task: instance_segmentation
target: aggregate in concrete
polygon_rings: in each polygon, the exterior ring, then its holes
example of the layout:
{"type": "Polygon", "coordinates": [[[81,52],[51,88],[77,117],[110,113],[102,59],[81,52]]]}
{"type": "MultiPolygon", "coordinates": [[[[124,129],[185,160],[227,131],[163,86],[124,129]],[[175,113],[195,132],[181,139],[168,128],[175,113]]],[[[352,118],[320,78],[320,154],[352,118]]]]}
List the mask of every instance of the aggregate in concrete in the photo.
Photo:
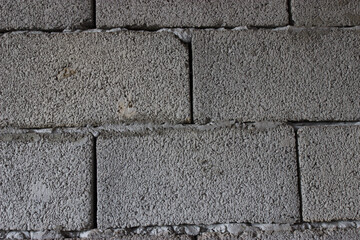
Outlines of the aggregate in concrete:
{"type": "Polygon", "coordinates": [[[90,32],[59,34],[5,34],[0,37],[0,74],[1,89],[0,94],[0,126],[31,127],[75,126],[96,125],[133,121],[144,122],[190,122],[190,110],[188,56],[188,49],[171,33],[164,32],[159,33],[122,31],[120,32],[90,32]]]}
{"type": "Polygon", "coordinates": [[[69,231],[86,229],[92,227],[92,184],[93,166],[92,139],[91,135],[75,134],[42,134],[31,133],[27,134],[0,134],[0,214],[1,218],[0,229],[5,230],[36,230],[49,229],[69,231]]]}
{"type": "Polygon", "coordinates": [[[169,1],[158,0],[146,2],[139,0],[129,0],[125,1],[117,0],[97,0],[96,5],[96,16],[97,27],[103,28],[124,27],[138,28],[142,29],[147,28],[174,27],[233,27],[249,25],[264,26],[276,26],[288,24],[288,17],[286,0],[241,0],[243,1],[233,0],[222,1],[214,0],[167,0],[169,1]]]}
{"type": "Polygon", "coordinates": [[[336,1],[320,0],[315,1],[311,0],[291,0],[291,8],[292,18],[296,26],[355,26],[360,25],[360,0],[340,0],[336,1]]]}
{"type": "Polygon", "coordinates": [[[93,11],[92,0],[38,0],[34,1],[14,0],[0,0],[0,30],[53,30],[74,29],[89,28],[94,26],[94,20],[92,15],[93,11]]]}
{"type": "Polygon", "coordinates": [[[292,223],[299,220],[299,201],[297,179],[294,132],[289,126],[280,126],[262,131],[253,127],[231,127],[203,130],[190,128],[122,133],[111,133],[101,134],[97,140],[98,182],[98,201],[97,224],[100,229],[122,227],[179,225],[184,224],[210,224],[220,222],[235,222],[292,223]]]}
{"type": "MultiPolygon", "coordinates": [[[[189,236],[185,235],[126,235],[126,236],[106,237],[88,238],[91,239],[118,240],[189,240],[193,239],[189,236]]],[[[75,240],[88,239],[86,238],[67,238],[66,239],[71,240],[75,240]]]]}
{"type": "Polygon", "coordinates": [[[201,123],[229,119],[237,119],[243,121],[256,121],[267,120],[284,121],[288,120],[299,121],[308,120],[312,121],[351,120],[360,120],[360,114],[360,80],[360,31],[353,29],[304,29],[290,28],[286,30],[252,30],[230,31],[209,31],[201,30],[195,31],[192,44],[193,54],[193,63],[194,114],[195,122],[201,123]]]}
{"type": "Polygon", "coordinates": [[[185,235],[127,235],[129,236],[124,236],[111,238],[109,239],[120,240],[189,240],[193,239],[189,236],[185,235]]]}
{"type": "Polygon", "coordinates": [[[360,220],[360,146],[359,142],[360,136],[360,126],[328,126],[326,127],[306,127],[299,130],[299,153],[301,176],[302,202],[303,204],[303,217],[305,221],[322,221],[345,220],[360,220]]]}
{"type": "Polygon", "coordinates": [[[198,237],[199,240],[249,240],[253,239],[272,240],[290,240],[288,239],[297,240],[301,240],[305,239],[312,240],[329,240],[352,239],[360,239],[360,229],[325,229],[321,230],[315,229],[301,231],[300,230],[292,231],[285,231],[253,232],[245,232],[239,235],[224,234],[218,233],[206,233],[198,237]]]}

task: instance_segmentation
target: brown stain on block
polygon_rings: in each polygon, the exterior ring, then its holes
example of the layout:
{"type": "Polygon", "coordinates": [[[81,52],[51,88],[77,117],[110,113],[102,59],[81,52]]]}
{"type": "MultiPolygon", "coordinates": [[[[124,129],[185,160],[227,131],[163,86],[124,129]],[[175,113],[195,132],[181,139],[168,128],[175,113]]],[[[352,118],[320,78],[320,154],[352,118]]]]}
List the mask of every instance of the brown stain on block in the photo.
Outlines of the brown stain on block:
{"type": "Polygon", "coordinates": [[[61,80],[72,76],[76,74],[76,70],[66,67],[64,68],[58,73],[57,78],[59,80],[61,80]]]}

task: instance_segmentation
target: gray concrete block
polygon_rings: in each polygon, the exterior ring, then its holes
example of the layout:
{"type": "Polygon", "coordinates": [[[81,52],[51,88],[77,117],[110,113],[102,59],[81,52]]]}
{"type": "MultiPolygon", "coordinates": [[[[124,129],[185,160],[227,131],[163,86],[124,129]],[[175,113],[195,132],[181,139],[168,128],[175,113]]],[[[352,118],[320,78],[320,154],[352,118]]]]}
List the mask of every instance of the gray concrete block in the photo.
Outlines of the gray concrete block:
{"type": "Polygon", "coordinates": [[[233,0],[222,1],[214,0],[167,0],[169,1],[158,0],[147,2],[139,0],[129,0],[125,1],[117,0],[97,0],[96,5],[96,11],[97,15],[96,20],[98,27],[105,28],[121,27],[142,28],[179,27],[233,27],[249,25],[264,26],[276,26],[288,24],[288,17],[286,0],[241,0],[243,1],[233,0]]]}
{"type": "MultiPolygon", "coordinates": [[[[191,240],[192,238],[186,235],[126,235],[126,236],[106,237],[88,238],[91,239],[96,239],[103,240],[101,239],[108,240],[191,240]]],[[[69,240],[81,240],[86,238],[69,238],[69,240]]]]}
{"type": "Polygon", "coordinates": [[[292,129],[286,125],[267,130],[259,130],[252,127],[230,127],[205,130],[190,128],[172,129],[131,133],[113,133],[101,134],[97,140],[98,172],[98,228],[130,227],[156,225],[154,226],[189,224],[208,224],[220,222],[284,222],[293,223],[299,219],[299,198],[298,194],[294,134],[292,129]]]}
{"type": "Polygon", "coordinates": [[[185,122],[190,121],[190,110],[188,56],[188,50],[174,34],[165,32],[159,33],[121,31],[110,33],[91,33],[87,32],[62,34],[5,34],[1,36],[0,49],[1,56],[0,63],[0,81],[2,85],[0,91],[0,126],[35,127],[101,125],[106,124],[132,121],[151,122],[185,122]]]}
{"type": "Polygon", "coordinates": [[[292,18],[296,26],[351,26],[360,25],[360,0],[337,0],[339,1],[319,0],[315,1],[311,0],[292,0],[291,2],[292,18]]]}
{"type": "Polygon", "coordinates": [[[31,133],[27,134],[0,134],[0,141],[0,230],[40,230],[44,229],[69,230],[80,230],[92,227],[92,180],[93,170],[92,136],[79,134],[42,134],[31,133]]]}
{"type": "Polygon", "coordinates": [[[292,120],[297,121],[308,120],[312,121],[339,120],[360,120],[360,114],[360,80],[360,30],[328,29],[297,29],[291,28],[287,30],[253,30],[231,31],[195,31],[193,38],[194,106],[194,117],[196,122],[217,121],[227,119],[237,119],[243,121],[251,121],[272,120],[281,121],[292,120]]]}
{"type": "MultiPolygon", "coordinates": [[[[185,235],[127,235],[129,236],[124,236],[111,238],[109,239],[120,240],[189,240],[193,239],[189,236],[185,235]]],[[[107,237],[106,239],[108,239],[107,237]]]]}
{"type": "Polygon", "coordinates": [[[14,0],[0,0],[0,30],[23,30],[27,29],[42,30],[54,30],[88,28],[93,27],[94,21],[92,14],[93,12],[92,0],[38,0],[34,1],[14,0]]]}
{"type": "Polygon", "coordinates": [[[198,237],[199,240],[249,240],[253,239],[272,240],[290,240],[288,239],[297,240],[309,239],[314,240],[330,240],[353,239],[360,239],[360,229],[324,229],[322,230],[316,229],[300,231],[299,230],[293,231],[286,231],[252,232],[245,232],[239,235],[235,235],[214,233],[206,233],[198,237]]]}
{"type": "Polygon", "coordinates": [[[329,127],[306,127],[299,130],[299,152],[301,175],[302,201],[303,203],[303,217],[305,221],[359,220],[360,218],[360,166],[360,146],[359,142],[360,136],[360,127],[356,126],[342,127],[344,126],[329,127]]]}

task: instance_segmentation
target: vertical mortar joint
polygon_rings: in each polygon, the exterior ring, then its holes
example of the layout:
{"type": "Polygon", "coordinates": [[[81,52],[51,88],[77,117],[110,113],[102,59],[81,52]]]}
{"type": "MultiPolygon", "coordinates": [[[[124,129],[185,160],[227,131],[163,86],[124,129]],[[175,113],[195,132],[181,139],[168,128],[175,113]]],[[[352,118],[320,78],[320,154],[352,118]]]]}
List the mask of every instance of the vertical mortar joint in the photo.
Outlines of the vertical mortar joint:
{"type": "Polygon", "coordinates": [[[302,198],[301,181],[301,177],[300,160],[299,148],[298,137],[298,129],[294,128],[295,138],[296,157],[297,167],[297,175],[298,185],[299,203],[299,211],[300,223],[302,223],[304,222],[303,217],[303,207],[302,198]]]}
{"type": "Polygon", "coordinates": [[[95,29],[97,28],[96,23],[96,0],[92,0],[92,14],[93,24],[93,28],[95,29]]]}
{"type": "Polygon", "coordinates": [[[97,137],[94,136],[93,139],[93,163],[92,170],[93,168],[92,189],[92,222],[92,228],[96,229],[97,227],[97,185],[97,155],[96,151],[97,137]]]}
{"type": "Polygon", "coordinates": [[[193,103],[194,99],[193,94],[193,62],[192,47],[192,43],[190,42],[188,43],[189,59],[189,81],[190,99],[190,123],[193,124],[194,124],[194,120],[193,105],[194,105],[193,103]]]}
{"type": "Polygon", "coordinates": [[[292,10],[291,5],[292,7],[291,0],[287,0],[288,17],[288,21],[290,26],[294,26],[294,21],[292,17],[292,10]]]}

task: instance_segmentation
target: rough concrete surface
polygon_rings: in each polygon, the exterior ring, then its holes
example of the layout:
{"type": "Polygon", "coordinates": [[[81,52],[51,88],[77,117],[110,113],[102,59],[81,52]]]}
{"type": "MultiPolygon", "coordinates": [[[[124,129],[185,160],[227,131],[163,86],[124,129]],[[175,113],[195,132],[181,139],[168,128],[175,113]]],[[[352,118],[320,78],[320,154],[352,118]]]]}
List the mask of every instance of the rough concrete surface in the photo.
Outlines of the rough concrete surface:
{"type": "Polygon", "coordinates": [[[288,20],[287,5],[286,0],[228,0],[224,1],[212,0],[167,0],[169,1],[158,0],[145,2],[140,0],[129,0],[125,1],[119,0],[97,0],[96,5],[96,16],[97,27],[104,28],[123,27],[142,28],[179,27],[234,27],[247,25],[268,26],[288,25],[288,20]]]}
{"type": "Polygon", "coordinates": [[[360,134],[360,126],[351,126],[347,127],[341,126],[329,126],[325,127],[306,127],[299,130],[299,152],[301,176],[303,211],[303,217],[305,221],[313,221],[354,220],[360,220],[360,134]]]}
{"type": "Polygon", "coordinates": [[[0,0],[0,30],[23,30],[27,29],[42,30],[56,30],[69,29],[90,28],[94,25],[92,0],[38,0],[34,1],[14,0],[0,0]]]}
{"type": "Polygon", "coordinates": [[[0,134],[0,230],[37,230],[46,229],[69,230],[80,230],[92,227],[92,216],[91,212],[92,204],[92,160],[92,135],[74,134],[40,134],[31,133],[27,134],[0,134]]]}
{"type": "Polygon", "coordinates": [[[302,240],[306,239],[317,240],[327,240],[360,239],[360,229],[328,229],[324,230],[310,229],[312,230],[296,231],[291,231],[257,232],[245,232],[239,235],[235,235],[214,233],[206,233],[198,237],[199,240],[248,240],[252,239],[273,240],[302,240]]]}
{"type": "Polygon", "coordinates": [[[351,26],[360,25],[360,0],[335,0],[337,1],[329,0],[292,0],[291,2],[292,18],[296,26],[351,26]]]}
{"type": "Polygon", "coordinates": [[[190,120],[188,49],[171,33],[164,32],[159,33],[122,31],[120,32],[105,32],[95,33],[89,32],[61,34],[5,34],[0,37],[0,51],[1,55],[0,64],[0,81],[2,85],[0,92],[0,126],[9,125],[17,127],[83,126],[88,124],[97,125],[130,121],[173,122],[186,122],[190,120]]]}
{"type": "Polygon", "coordinates": [[[193,54],[194,117],[196,122],[204,123],[211,120],[216,121],[226,119],[237,119],[245,121],[276,120],[280,121],[291,120],[297,121],[308,120],[314,121],[347,120],[360,120],[360,80],[360,31],[352,29],[301,29],[291,28],[287,30],[206,31],[202,30],[195,31],[192,44],[193,54]]]}
{"type": "MultiPolygon", "coordinates": [[[[191,240],[192,238],[188,236],[184,235],[128,235],[126,236],[109,237],[89,238],[90,239],[94,239],[103,240],[101,239],[108,240],[169,240],[191,240]]],[[[75,240],[88,239],[86,238],[66,238],[65,239],[71,240],[75,240]]]]}
{"type": "Polygon", "coordinates": [[[129,235],[127,236],[115,237],[111,238],[107,238],[105,239],[116,240],[169,240],[191,240],[191,237],[184,235],[144,235],[129,235]]]}
{"type": "Polygon", "coordinates": [[[189,128],[139,132],[135,133],[113,133],[101,134],[97,140],[98,182],[98,228],[104,228],[146,226],[153,225],[158,226],[187,224],[210,224],[220,222],[284,222],[293,223],[299,219],[299,198],[298,193],[294,134],[292,128],[287,126],[279,126],[273,129],[261,130],[250,127],[231,127],[202,130],[189,128]]]}

